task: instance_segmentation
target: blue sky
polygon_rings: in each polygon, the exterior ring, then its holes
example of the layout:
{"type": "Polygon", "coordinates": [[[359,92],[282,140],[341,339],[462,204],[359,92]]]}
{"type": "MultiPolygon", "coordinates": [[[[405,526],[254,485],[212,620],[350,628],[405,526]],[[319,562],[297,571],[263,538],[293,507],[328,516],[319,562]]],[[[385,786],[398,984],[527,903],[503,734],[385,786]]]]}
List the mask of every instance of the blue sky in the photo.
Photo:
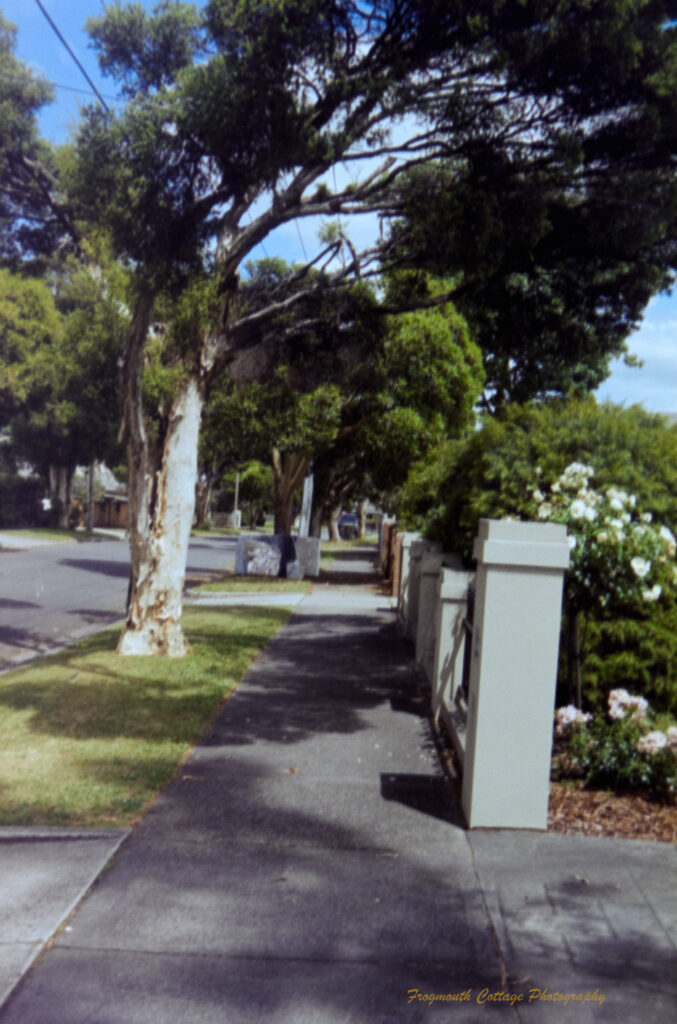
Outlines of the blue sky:
{"type": "MultiPolygon", "coordinates": [[[[626,405],[639,402],[651,411],[677,413],[677,294],[672,297],[663,295],[655,297],[647,308],[642,326],[629,340],[630,349],[645,363],[641,369],[629,369],[619,360],[614,362],[611,375],[599,390],[598,397],[626,405]]],[[[81,104],[92,101],[87,83],[71,57],[53,32],[34,0],[0,0],[0,11],[18,27],[17,56],[56,85],[54,102],[41,116],[41,132],[47,138],[56,142],[64,141],[77,123],[81,104]]],[[[44,6],[105,98],[115,94],[114,86],[99,75],[95,53],[90,49],[84,27],[87,18],[103,13],[102,0],[41,0],[44,6]]],[[[265,241],[266,255],[280,255],[289,260],[303,259],[303,248],[309,253],[315,251],[317,227],[307,222],[298,225],[290,224],[265,241]]],[[[372,230],[371,225],[351,224],[350,234],[357,243],[372,230]]],[[[153,7],[151,0],[142,0],[144,7],[153,7]]]]}

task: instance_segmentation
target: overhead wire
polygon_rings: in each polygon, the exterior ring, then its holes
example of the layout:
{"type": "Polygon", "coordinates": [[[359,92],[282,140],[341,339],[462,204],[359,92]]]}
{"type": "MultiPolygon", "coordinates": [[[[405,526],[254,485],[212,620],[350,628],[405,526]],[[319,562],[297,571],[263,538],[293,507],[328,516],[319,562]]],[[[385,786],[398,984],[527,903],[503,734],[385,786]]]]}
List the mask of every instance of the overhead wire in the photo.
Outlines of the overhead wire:
{"type": "MultiPolygon", "coordinates": [[[[53,88],[72,92],[89,96],[96,95],[91,89],[87,89],[75,87],[52,81],[41,75],[39,80],[53,88]]],[[[0,80],[13,81],[21,82],[25,81],[25,76],[14,74],[0,70],[0,80]]],[[[101,94],[106,98],[112,102],[117,102],[117,97],[101,94]]]]}
{"type": "Polygon", "coordinates": [[[60,31],[40,0],[35,0],[36,4],[51,27],[77,66],[106,112],[110,110],[103,97],[76,55],[63,35],[60,31]]]}

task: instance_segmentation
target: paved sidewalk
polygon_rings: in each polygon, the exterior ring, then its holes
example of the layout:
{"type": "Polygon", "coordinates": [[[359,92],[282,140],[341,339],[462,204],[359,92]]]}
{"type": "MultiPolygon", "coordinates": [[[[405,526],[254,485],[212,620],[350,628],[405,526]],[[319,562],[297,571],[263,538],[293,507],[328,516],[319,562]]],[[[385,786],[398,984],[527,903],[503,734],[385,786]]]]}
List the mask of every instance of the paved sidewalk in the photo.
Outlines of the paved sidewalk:
{"type": "MultiPolygon", "coordinates": [[[[289,622],[261,656],[181,772],[122,846],[63,931],[0,1011],[0,1024],[374,1024],[478,1021],[486,1014],[508,1021],[543,1022],[672,1021],[677,1015],[677,898],[675,894],[677,851],[670,845],[532,833],[464,830],[451,785],[441,772],[409,650],[399,634],[389,601],[363,587],[318,586],[298,604],[289,622]]],[[[370,568],[356,560],[340,562],[350,575],[370,568]]]]}

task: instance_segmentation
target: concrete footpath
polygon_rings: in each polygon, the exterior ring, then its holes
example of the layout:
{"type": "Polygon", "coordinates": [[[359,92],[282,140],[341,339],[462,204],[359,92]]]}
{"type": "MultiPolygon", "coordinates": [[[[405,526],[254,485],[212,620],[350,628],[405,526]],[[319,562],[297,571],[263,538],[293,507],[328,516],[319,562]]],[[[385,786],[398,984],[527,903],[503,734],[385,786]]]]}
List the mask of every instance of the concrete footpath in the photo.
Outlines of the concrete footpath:
{"type": "Polygon", "coordinates": [[[340,561],[333,586],[315,586],[254,666],[180,772],[132,834],[16,843],[0,836],[0,970],[21,971],[21,953],[61,923],[75,901],[70,889],[41,930],[27,927],[51,869],[56,879],[84,855],[79,907],[0,1009],[0,1024],[371,1024],[478,1021],[485,1017],[522,1022],[668,1022],[677,1018],[677,852],[674,845],[521,832],[465,831],[451,782],[443,774],[411,658],[411,648],[401,639],[390,603],[372,588],[355,586],[370,567],[358,552],[340,561]],[[42,854],[42,882],[18,897],[22,872],[42,854]]]}

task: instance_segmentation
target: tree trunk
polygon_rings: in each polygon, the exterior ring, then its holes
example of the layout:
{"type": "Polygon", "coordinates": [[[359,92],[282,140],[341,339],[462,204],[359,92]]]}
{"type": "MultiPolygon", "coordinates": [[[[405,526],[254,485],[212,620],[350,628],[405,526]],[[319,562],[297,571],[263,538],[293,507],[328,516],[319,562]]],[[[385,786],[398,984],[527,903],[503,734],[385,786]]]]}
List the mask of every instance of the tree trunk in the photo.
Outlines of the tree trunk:
{"type": "Polygon", "coordinates": [[[274,534],[292,535],[292,508],[294,495],[298,490],[305,476],[313,455],[301,453],[282,452],[277,448],[273,448],[271,454],[274,482],[274,534]]]}
{"type": "Polygon", "coordinates": [[[154,475],[147,473],[130,486],[130,536],[132,560],[132,583],[126,623],[117,651],[124,655],[163,654],[178,658],[190,650],[181,627],[183,583],[194,508],[197,467],[197,448],[202,402],[197,380],[189,378],[172,402],[159,467],[154,475]]]}
{"type": "Polygon", "coordinates": [[[196,484],[195,507],[195,521],[197,526],[203,526],[209,524],[211,518],[210,513],[210,505],[215,475],[211,469],[207,469],[199,477],[196,484]]]}
{"type": "Polygon", "coordinates": [[[579,612],[569,611],[567,615],[567,678],[570,702],[580,709],[582,705],[582,661],[581,638],[581,616],[579,612]]]}
{"type": "Polygon", "coordinates": [[[92,532],[94,524],[94,494],[95,472],[95,463],[93,460],[90,464],[88,474],[88,496],[87,501],[86,530],[92,532]]]}
{"type": "Polygon", "coordinates": [[[338,527],[338,520],[341,513],[341,506],[337,506],[331,510],[329,518],[329,537],[331,541],[340,541],[341,539],[338,527]]]}
{"type": "Polygon", "coordinates": [[[50,466],[49,472],[50,498],[58,510],[57,527],[66,531],[69,527],[69,517],[71,501],[72,485],[74,471],[66,466],[50,466]]]}
{"type": "Polygon", "coordinates": [[[324,509],[322,504],[315,501],[313,506],[310,523],[310,530],[309,535],[312,537],[320,538],[323,524],[324,509]]]}
{"type": "Polygon", "coordinates": [[[189,649],[181,629],[182,595],[188,544],[194,509],[197,468],[197,445],[202,402],[202,394],[196,374],[187,376],[166,409],[159,437],[153,438],[147,433],[142,392],[142,378],[145,345],[153,310],[155,294],[152,287],[140,292],[126,338],[121,366],[122,429],[127,445],[129,481],[128,486],[128,532],[130,544],[131,568],[126,623],[118,645],[120,655],[156,655],[183,656],[189,649]]]}
{"type": "Polygon", "coordinates": [[[366,500],[363,500],[358,503],[358,536],[360,539],[364,539],[366,535],[366,500]]]}

